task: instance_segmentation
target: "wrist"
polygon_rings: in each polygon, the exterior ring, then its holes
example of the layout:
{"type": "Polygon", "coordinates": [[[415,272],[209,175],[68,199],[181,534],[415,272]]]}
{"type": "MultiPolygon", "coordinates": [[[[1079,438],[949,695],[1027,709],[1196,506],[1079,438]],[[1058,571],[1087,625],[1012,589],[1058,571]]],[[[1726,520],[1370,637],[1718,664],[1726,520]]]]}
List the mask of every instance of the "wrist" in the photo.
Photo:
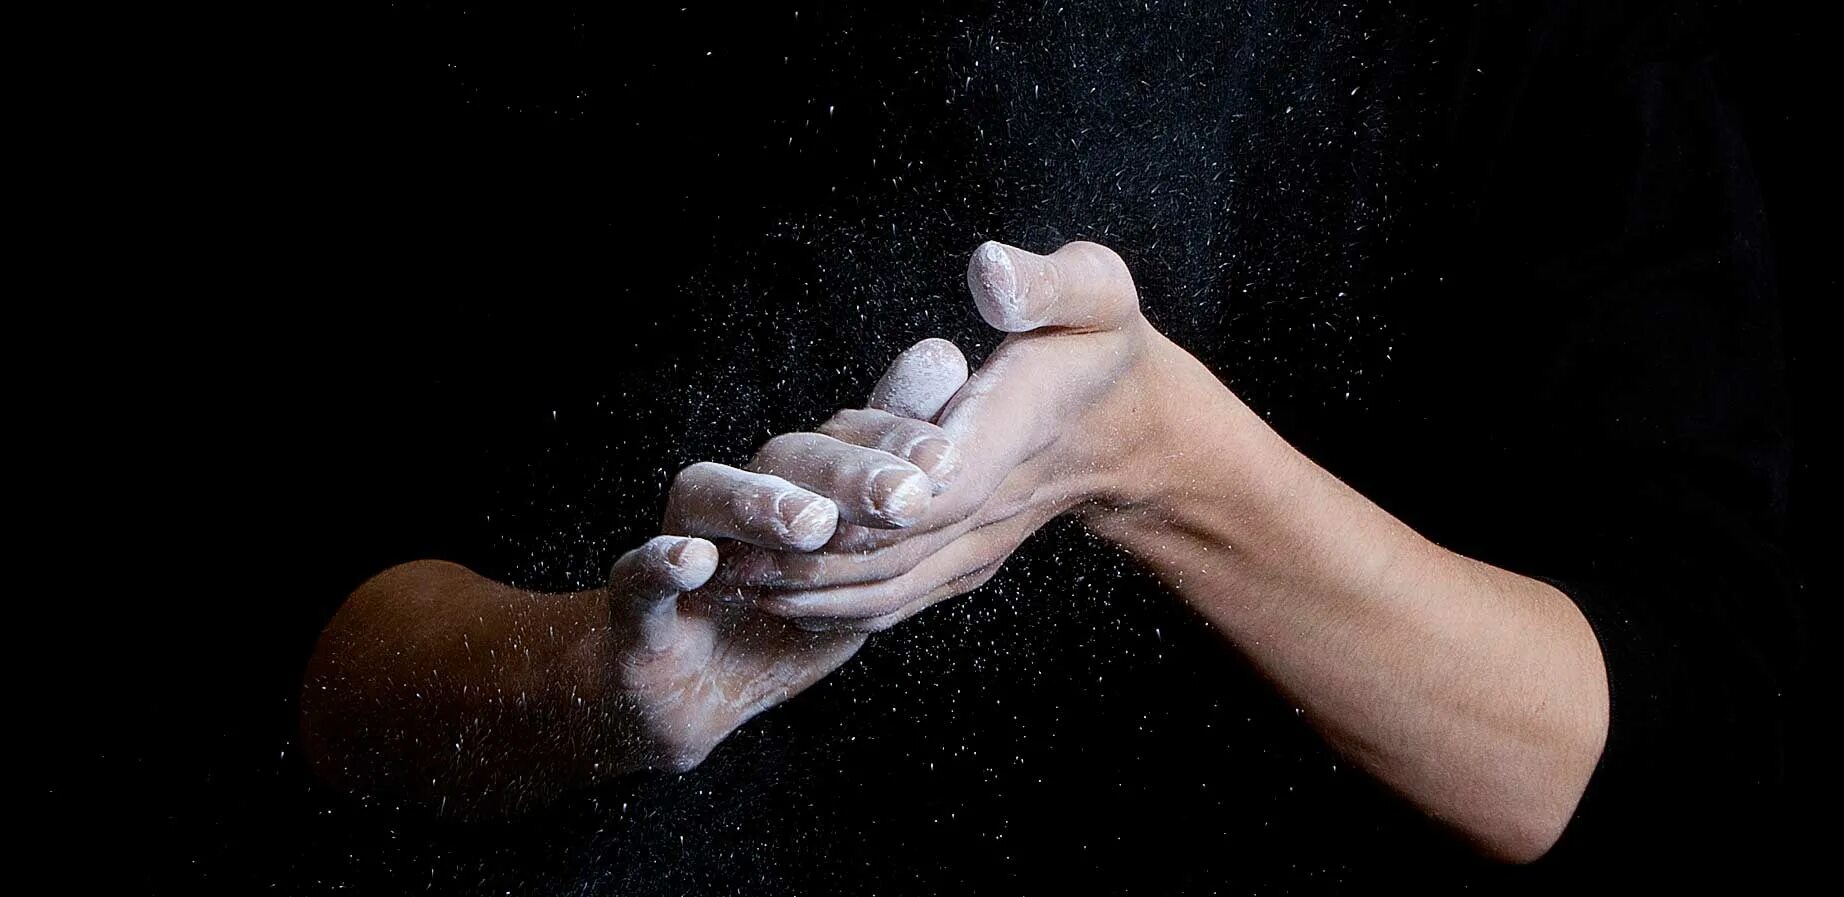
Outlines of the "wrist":
{"type": "Polygon", "coordinates": [[[1101,422],[1086,429],[1101,435],[1102,456],[1093,466],[1104,471],[1095,488],[1085,495],[1085,513],[1107,516],[1129,513],[1136,516],[1169,514],[1206,483],[1240,475],[1240,468],[1256,457],[1247,443],[1251,428],[1266,430],[1266,425],[1199,361],[1144,321],[1145,337],[1135,362],[1122,375],[1119,386],[1098,410],[1101,422]]]}
{"type": "Polygon", "coordinates": [[[1084,524],[1098,536],[1166,569],[1209,569],[1252,592],[1282,581],[1325,595],[1376,589],[1394,568],[1422,564],[1435,547],[1295,449],[1191,355],[1161,336],[1138,377],[1142,401],[1136,416],[1142,423],[1136,447],[1110,480],[1110,488],[1082,506],[1084,524]]]}

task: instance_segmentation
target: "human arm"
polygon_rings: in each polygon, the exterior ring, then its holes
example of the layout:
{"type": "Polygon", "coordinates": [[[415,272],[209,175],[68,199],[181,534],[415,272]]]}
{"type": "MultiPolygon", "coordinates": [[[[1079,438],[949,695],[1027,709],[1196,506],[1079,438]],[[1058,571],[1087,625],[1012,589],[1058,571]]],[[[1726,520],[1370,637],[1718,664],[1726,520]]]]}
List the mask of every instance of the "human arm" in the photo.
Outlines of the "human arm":
{"type": "Polygon", "coordinates": [[[668,532],[617,560],[604,587],[571,593],[537,593],[492,580],[456,564],[431,559],[398,565],[366,581],[344,602],[319,639],[303,685],[301,723],[309,758],[322,775],[353,791],[408,797],[464,812],[508,812],[542,803],[565,789],[644,769],[689,770],[747,719],[803,690],[850,658],[865,640],[855,632],[813,633],[727,600],[721,590],[701,589],[719,562],[718,542],[800,552],[824,544],[842,519],[875,526],[898,526],[923,509],[952,472],[954,451],[931,427],[901,415],[932,416],[965,379],[964,363],[956,377],[909,376],[916,358],[929,358],[928,343],[895,361],[871,401],[908,438],[876,454],[880,463],[828,477],[840,450],[871,454],[840,442],[830,454],[808,439],[776,442],[787,474],[843,498],[841,506],[780,476],[704,462],[684,469],[673,481],[662,527],[668,532]]]}
{"type": "Polygon", "coordinates": [[[703,539],[659,537],[622,557],[602,588],[570,593],[537,593],[504,584],[445,561],[415,561],[381,572],[352,593],[321,637],[303,685],[302,726],[309,757],[323,776],[355,792],[409,797],[453,811],[503,813],[539,805],[569,788],[644,769],[684,770],[750,717],[808,686],[851,656],[863,639],[848,633],[810,634],[749,611],[688,598],[682,594],[704,583],[718,560],[715,545],[703,539]]]}
{"type": "Polygon", "coordinates": [[[1045,258],[993,243],[981,248],[970,267],[969,284],[987,322],[1012,333],[937,420],[964,456],[960,483],[922,521],[900,532],[842,532],[826,549],[806,556],[759,552],[721,574],[755,590],[758,606],[815,629],[879,629],[984,581],[1031,532],[1060,513],[1075,511],[1096,531],[1139,556],[1253,661],[1329,740],[1367,770],[1495,856],[1524,861],[1541,854],[1560,832],[1594,767],[1606,729],[1606,687],[1593,633],[1568,599],[1545,584],[1452,554],[1428,542],[1296,452],[1195,360],[1156,331],[1139,313],[1135,288],[1118,256],[1100,246],[1077,243],[1045,258]]]}

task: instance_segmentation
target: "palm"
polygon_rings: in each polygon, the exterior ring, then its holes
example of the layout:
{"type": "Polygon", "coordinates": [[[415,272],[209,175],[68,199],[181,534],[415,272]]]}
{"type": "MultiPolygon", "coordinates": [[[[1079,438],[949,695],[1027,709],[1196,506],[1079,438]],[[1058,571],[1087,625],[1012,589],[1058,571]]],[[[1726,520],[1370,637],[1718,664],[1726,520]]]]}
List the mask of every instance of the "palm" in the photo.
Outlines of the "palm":
{"type": "Polygon", "coordinates": [[[667,767],[684,770],[695,765],[732,731],[757,714],[797,694],[847,661],[866,640],[863,634],[808,632],[756,611],[689,594],[680,599],[676,641],[662,651],[641,661],[623,664],[621,687],[637,712],[642,735],[667,767]]]}

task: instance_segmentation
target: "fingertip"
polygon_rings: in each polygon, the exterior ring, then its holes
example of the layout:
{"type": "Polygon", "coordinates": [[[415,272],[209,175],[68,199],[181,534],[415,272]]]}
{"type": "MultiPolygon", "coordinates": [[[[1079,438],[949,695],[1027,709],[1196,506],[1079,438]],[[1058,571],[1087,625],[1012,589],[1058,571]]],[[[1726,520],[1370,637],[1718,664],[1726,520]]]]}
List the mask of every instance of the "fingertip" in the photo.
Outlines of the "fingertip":
{"type": "Polygon", "coordinates": [[[1085,330],[1106,330],[1118,328],[1138,315],[1138,297],[1125,261],[1109,247],[1086,241],[1069,242],[1050,255],[1040,255],[991,240],[977,248],[969,265],[968,284],[982,317],[995,329],[1015,333],[1051,327],[1085,330]]]}
{"type": "Polygon", "coordinates": [[[968,286],[980,315],[991,326],[1004,332],[1021,332],[1033,329],[1040,324],[1025,315],[1022,308],[1023,293],[1014,252],[1021,252],[996,241],[989,240],[979,246],[972,255],[967,274],[968,286]]]}
{"type": "Polygon", "coordinates": [[[665,551],[665,558],[675,585],[682,591],[688,591],[704,585],[715,572],[719,561],[719,552],[715,544],[702,538],[689,537],[681,539],[665,551]]]}
{"type": "Polygon", "coordinates": [[[828,498],[804,491],[797,493],[783,493],[775,498],[776,514],[782,533],[791,549],[798,551],[813,551],[823,546],[832,536],[838,525],[839,514],[837,506],[828,498]]]}
{"type": "MultiPolygon", "coordinates": [[[[693,541],[680,536],[663,535],[654,537],[641,546],[625,553],[612,565],[608,580],[618,595],[638,606],[647,606],[669,600],[691,587],[685,584],[686,577],[671,558],[684,542],[693,541]]],[[[708,577],[708,572],[697,583],[708,577]]]]}
{"type": "Polygon", "coordinates": [[[930,478],[919,470],[891,468],[873,476],[869,489],[872,515],[891,528],[902,528],[912,525],[923,517],[929,507],[933,490],[930,478]]]}
{"type": "Polygon", "coordinates": [[[874,387],[867,405],[902,417],[920,420],[931,420],[967,381],[970,370],[965,356],[953,342],[939,338],[927,338],[913,345],[898,355],[874,387]]]}
{"type": "Polygon", "coordinates": [[[966,357],[956,344],[947,339],[939,337],[930,337],[917,342],[904,352],[903,356],[924,360],[935,367],[950,371],[958,369],[964,377],[969,367],[966,357]]]}
{"type": "Polygon", "coordinates": [[[938,436],[926,436],[911,445],[904,454],[909,461],[914,464],[930,478],[932,494],[940,494],[948,488],[960,470],[960,455],[952,440],[938,436]]]}

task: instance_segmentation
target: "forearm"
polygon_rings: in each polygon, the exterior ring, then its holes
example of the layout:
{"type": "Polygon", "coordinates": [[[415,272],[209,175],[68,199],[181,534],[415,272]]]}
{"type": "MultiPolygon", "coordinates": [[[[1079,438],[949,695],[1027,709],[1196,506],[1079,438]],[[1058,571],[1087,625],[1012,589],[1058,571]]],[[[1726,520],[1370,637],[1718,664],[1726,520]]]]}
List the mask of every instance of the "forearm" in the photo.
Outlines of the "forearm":
{"type": "Polygon", "coordinates": [[[444,802],[452,809],[502,808],[523,800],[537,800],[600,773],[610,754],[602,669],[609,639],[605,595],[599,590],[567,594],[531,593],[490,580],[457,565],[439,561],[419,561],[392,568],[367,581],[348,598],[321,637],[307,671],[302,704],[303,734],[311,761],[326,777],[356,790],[444,802]]]}
{"type": "Polygon", "coordinates": [[[1561,832],[1585,786],[1604,743],[1608,713],[1605,674],[1595,636],[1570,600],[1545,584],[1459,556],[1435,546],[1292,449],[1194,359],[1168,344],[1148,370],[1157,406],[1138,417],[1158,424],[1138,462],[1120,481],[1133,484],[1088,515],[1093,528],[1139,557],[1253,661],[1337,748],[1416,804],[1502,859],[1527,860],[1542,854],[1561,832]]]}

